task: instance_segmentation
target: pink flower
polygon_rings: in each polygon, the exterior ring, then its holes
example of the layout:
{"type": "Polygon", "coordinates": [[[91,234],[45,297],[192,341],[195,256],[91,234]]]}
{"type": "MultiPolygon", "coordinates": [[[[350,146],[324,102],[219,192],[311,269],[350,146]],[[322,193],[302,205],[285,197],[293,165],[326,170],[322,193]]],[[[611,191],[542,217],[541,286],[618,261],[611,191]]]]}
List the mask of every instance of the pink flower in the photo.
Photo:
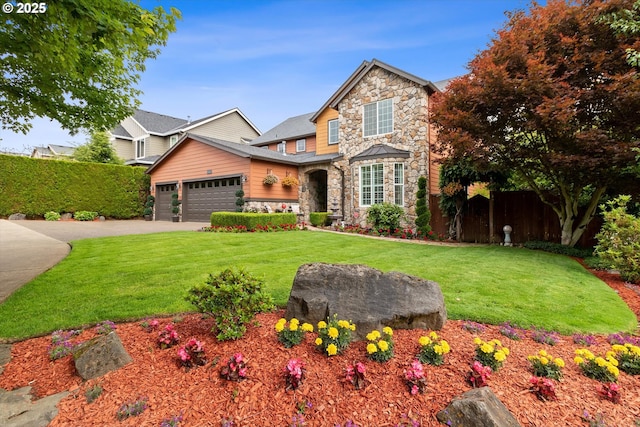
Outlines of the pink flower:
{"type": "Polygon", "coordinates": [[[243,355],[240,353],[235,353],[233,357],[236,362],[237,363],[241,363],[243,360],[243,355]]]}
{"type": "Polygon", "coordinates": [[[418,386],[414,384],[411,388],[411,392],[410,390],[411,395],[415,395],[418,394],[419,390],[418,386]]]}
{"type": "Polygon", "coordinates": [[[187,361],[191,358],[187,351],[186,351],[184,347],[183,347],[178,350],[178,355],[182,361],[187,361]]]}
{"type": "Polygon", "coordinates": [[[356,369],[359,373],[364,374],[366,370],[366,369],[365,365],[361,362],[357,362],[356,367],[356,369]]]}
{"type": "Polygon", "coordinates": [[[238,371],[238,375],[243,378],[246,377],[247,369],[248,368],[240,368],[238,371]]]}

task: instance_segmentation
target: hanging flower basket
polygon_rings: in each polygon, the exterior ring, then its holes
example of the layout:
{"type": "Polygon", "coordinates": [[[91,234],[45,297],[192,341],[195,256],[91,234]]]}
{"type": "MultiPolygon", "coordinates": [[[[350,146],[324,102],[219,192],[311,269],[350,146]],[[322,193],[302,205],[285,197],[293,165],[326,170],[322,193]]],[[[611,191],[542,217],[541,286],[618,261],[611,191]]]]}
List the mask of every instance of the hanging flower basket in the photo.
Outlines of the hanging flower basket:
{"type": "Polygon", "coordinates": [[[283,187],[291,187],[299,185],[299,183],[298,179],[292,176],[287,176],[283,178],[281,183],[283,187]]]}
{"type": "Polygon", "coordinates": [[[278,178],[277,176],[272,174],[268,174],[263,180],[263,184],[266,185],[271,185],[277,183],[279,179],[278,178]]]}

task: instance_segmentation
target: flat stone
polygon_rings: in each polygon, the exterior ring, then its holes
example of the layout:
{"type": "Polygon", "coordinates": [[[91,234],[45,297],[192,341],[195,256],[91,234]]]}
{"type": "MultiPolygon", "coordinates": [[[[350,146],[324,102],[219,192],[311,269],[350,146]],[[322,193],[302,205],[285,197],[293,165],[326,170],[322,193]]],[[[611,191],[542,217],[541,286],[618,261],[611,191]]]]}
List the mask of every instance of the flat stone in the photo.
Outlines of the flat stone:
{"type": "Polygon", "coordinates": [[[439,421],[453,427],[522,427],[519,423],[492,391],[489,387],[481,387],[483,388],[473,389],[453,399],[447,408],[437,413],[436,416],[439,421]]]}
{"type": "Polygon", "coordinates": [[[84,380],[100,377],[107,373],[118,369],[132,361],[132,359],[123,346],[116,332],[113,331],[106,335],[97,337],[80,345],[74,352],[75,366],[78,373],[84,380]]]}
{"type": "Polygon", "coordinates": [[[11,358],[11,345],[9,344],[0,344],[0,374],[4,371],[4,366],[10,362],[11,358]]]}
{"type": "Polygon", "coordinates": [[[8,218],[10,220],[25,220],[26,218],[26,214],[18,213],[13,213],[15,214],[11,214],[8,218]]]}
{"type": "Polygon", "coordinates": [[[4,427],[45,427],[49,425],[58,412],[57,404],[70,393],[63,392],[52,395],[33,401],[32,402],[31,387],[24,387],[11,391],[0,389],[0,424],[4,427]]]}

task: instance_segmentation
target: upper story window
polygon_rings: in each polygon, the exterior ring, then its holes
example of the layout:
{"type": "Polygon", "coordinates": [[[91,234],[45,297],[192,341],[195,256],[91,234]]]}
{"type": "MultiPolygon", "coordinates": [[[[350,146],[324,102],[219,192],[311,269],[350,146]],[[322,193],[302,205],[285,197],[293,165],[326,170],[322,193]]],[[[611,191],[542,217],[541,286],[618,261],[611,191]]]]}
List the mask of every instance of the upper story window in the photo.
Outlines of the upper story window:
{"type": "Polygon", "coordinates": [[[296,142],[296,152],[305,152],[306,150],[306,139],[298,139],[296,142]]]}
{"type": "Polygon", "coordinates": [[[142,138],[135,141],[135,156],[136,158],[140,158],[145,157],[145,146],[146,138],[142,138]]]}
{"type": "Polygon", "coordinates": [[[176,144],[178,140],[178,136],[176,135],[172,135],[170,138],[170,147],[172,147],[176,144]]]}
{"type": "Polygon", "coordinates": [[[281,153],[286,153],[286,141],[283,141],[277,145],[277,151],[281,153]]]}
{"type": "Polygon", "coordinates": [[[388,99],[364,105],[363,118],[363,133],[365,137],[390,133],[393,131],[393,108],[392,99],[388,99]]]}
{"type": "Polygon", "coordinates": [[[328,123],[328,144],[337,144],[338,142],[338,121],[339,120],[335,119],[333,120],[329,120],[328,123]]]}

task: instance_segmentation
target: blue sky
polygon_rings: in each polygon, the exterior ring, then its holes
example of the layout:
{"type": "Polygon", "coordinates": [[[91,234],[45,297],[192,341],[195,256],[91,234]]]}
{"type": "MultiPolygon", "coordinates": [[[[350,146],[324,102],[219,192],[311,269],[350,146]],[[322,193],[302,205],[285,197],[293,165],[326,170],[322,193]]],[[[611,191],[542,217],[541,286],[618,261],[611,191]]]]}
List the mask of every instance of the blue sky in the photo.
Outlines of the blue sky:
{"type": "MultiPolygon", "coordinates": [[[[157,59],[149,62],[140,82],[142,109],[182,118],[196,119],[237,107],[264,133],[288,117],[317,111],[363,60],[376,59],[433,82],[464,74],[468,62],[489,44],[496,31],[506,23],[505,10],[527,9],[528,2],[524,0],[385,0],[351,1],[347,0],[235,1],[141,0],[145,8],[174,6],[182,11],[182,20],[157,59]]],[[[71,145],[84,143],[86,134],[71,135],[46,118],[36,120],[32,131],[27,136],[0,130],[0,148],[25,153],[34,146],[50,144],[71,145]]]]}

